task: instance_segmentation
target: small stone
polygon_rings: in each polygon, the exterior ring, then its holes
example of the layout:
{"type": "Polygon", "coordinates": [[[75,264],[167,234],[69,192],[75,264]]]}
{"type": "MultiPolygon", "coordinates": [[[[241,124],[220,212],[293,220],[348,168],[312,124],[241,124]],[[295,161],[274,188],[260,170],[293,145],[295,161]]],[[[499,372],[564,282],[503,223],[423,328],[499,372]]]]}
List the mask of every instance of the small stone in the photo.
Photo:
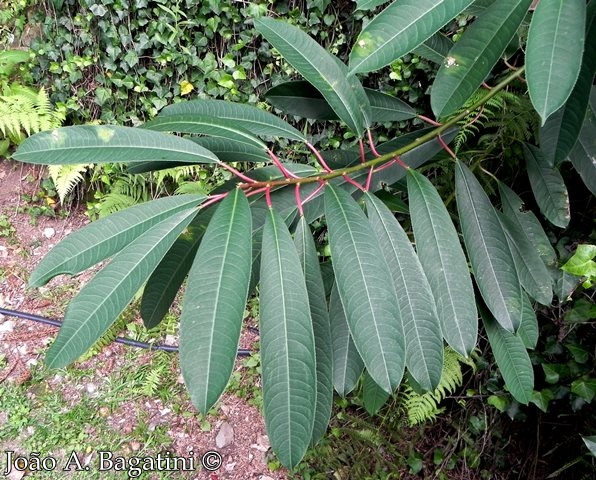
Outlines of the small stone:
{"type": "Polygon", "coordinates": [[[86,385],[86,389],[89,394],[93,394],[97,391],[97,387],[93,383],[89,383],[86,385]]]}
{"type": "Polygon", "coordinates": [[[227,422],[223,422],[216,437],[216,444],[217,448],[221,449],[229,445],[233,442],[234,438],[234,432],[232,426],[227,422]]]}
{"type": "Polygon", "coordinates": [[[266,475],[263,475],[259,477],[259,480],[275,480],[271,477],[266,475]]]}
{"type": "Polygon", "coordinates": [[[8,251],[7,247],[4,246],[0,246],[0,258],[7,258],[8,256],[8,251]]]}
{"type": "Polygon", "coordinates": [[[130,442],[130,446],[133,452],[134,450],[135,452],[140,450],[141,446],[140,442],[136,441],[132,441],[130,442]]]}
{"type": "Polygon", "coordinates": [[[7,320],[0,324],[0,333],[9,333],[13,332],[16,323],[12,320],[7,320]]]}
{"type": "Polygon", "coordinates": [[[46,227],[43,231],[43,236],[48,239],[53,237],[55,234],[56,233],[54,228],[50,227],[46,227]]]}

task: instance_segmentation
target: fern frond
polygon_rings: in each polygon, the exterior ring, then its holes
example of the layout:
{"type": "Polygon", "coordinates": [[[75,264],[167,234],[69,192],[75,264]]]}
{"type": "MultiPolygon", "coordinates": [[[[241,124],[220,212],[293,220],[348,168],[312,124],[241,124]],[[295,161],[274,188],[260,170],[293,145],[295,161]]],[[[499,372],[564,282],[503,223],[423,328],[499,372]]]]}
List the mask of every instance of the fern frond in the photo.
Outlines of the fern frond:
{"type": "Polygon", "coordinates": [[[175,194],[206,194],[208,193],[201,182],[189,181],[191,182],[185,182],[181,183],[175,191],[175,194]]]}
{"type": "Polygon", "coordinates": [[[63,121],[63,117],[54,110],[44,89],[36,90],[19,85],[11,85],[4,89],[0,98],[0,130],[3,136],[13,139],[17,144],[23,131],[28,136],[38,132],[58,127],[63,121]]]}
{"type": "Polygon", "coordinates": [[[85,164],[77,164],[75,165],[51,165],[48,167],[49,173],[61,201],[63,204],[65,198],[79,182],[83,181],[83,175],[87,170],[89,166],[85,164]]]}
{"type": "Polygon", "coordinates": [[[126,194],[118,193],[114,192],[110,192],[101,198],[100,205],[99,213],[99,217],[101,218],[139,203],[137,199],[126,194]]]}
{"type": "Polygon", "coordinates": [[[442,374],[439,384],[435,390],[421,394],[416,393],[409,385],[405,385],[404,392],[405,397],[404,404],[410,425],[414,425],[434,420],[444,409],[438,406],[447,396],[454,393],[463,383],[463,376],[460,364],[459,362],[469,364],[469,360],[465,359],[451,348],[447,347],[444,352],[444,362],[442,374]]]}

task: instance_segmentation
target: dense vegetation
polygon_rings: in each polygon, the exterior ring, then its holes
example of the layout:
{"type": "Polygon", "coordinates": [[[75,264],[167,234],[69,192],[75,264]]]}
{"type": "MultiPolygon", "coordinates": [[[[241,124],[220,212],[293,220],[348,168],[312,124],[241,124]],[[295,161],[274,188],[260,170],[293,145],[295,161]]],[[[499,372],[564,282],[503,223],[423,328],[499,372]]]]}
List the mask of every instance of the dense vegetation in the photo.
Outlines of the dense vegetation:
{"type": "MultiPolygon", "coordinates": [[[[12,18],[17,31],[32,22],[42,33],[31,41],[32,59],[22,80],[46,89],[69,123],[100,123],[53,130],[27,139],[13,156],[20,161],[74,166],[68,186],[94,163],[125,162],[124,185],[135,175],[177,194],[123,210],[74,234],[49,253],[29,281],[39,286],[60,273],[77,273],[108,257],[114,258],[71,302],[63,328],[48,354],[48,364],[60,367],[77,359],[103,334],[144,284],[141,315],[147,327],[158,325],[186,280],[180,336],[182,372],[195,407],[207,413],[228,384],[248,295],[259,298],[264,412],[271,443],[282,464],[295,468],[309,447],[332,452],[333,438],[350,437],[353,426],[343,424],[316,446],[327,430],[335,392],[394,426],[397,411],[413,424],[456,413],[438,410],[438,404],[468,381],[462,400],[468,410],[498,412],[545,432],[544,418],[556,418],[561,425],[540,441],[565,454],[568,462],[549,469],[534,464],[532,474],[591,475],[596,427],[592,405],[596,392],[593,284],[596,274],[593,222],[596,173],[594,167],[596,98],[593,85],[596,2],[543,0],[535,8],[530,0],[396,1],[382,11],[379,1],[276,3],[270,7],[282,20],[272,20],[266,4],[206,2],[54,2],[45,12],[16,6],[12,18]]],[[[445,472],[460,460],[477,468],[481,462],[474,438],[499,438],[478,414],[471,412],[457,427],[473,433],[463,447],[436,449],[433,460],[445,472]]],[[[391,444],[393,433],[381,424],[378,429],[359,426],[355,438],[367,445],[391,444]]],[[[423,471],[423,459],[411,454],[406,461],[412,473],[423,471]]],[[[336,426],[349,404],[341,403],[336,426]]],[[[386,457],[373,468],[387,469],[386,457]]]]}

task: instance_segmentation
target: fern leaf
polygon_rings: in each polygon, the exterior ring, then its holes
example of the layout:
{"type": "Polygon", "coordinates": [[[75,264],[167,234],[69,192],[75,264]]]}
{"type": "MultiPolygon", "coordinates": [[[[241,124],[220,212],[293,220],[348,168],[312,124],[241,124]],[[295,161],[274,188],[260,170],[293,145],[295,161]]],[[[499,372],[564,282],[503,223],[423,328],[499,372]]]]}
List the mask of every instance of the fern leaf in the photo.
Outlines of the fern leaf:
{"type": "Polygon", "coordinates": [[[449,395],[454,393],[463,383],[463,377],[460,362],[469,364],[469,360],[465,360],[462,356],[447,346],[444,352],[444,364],[440,382],[435,390],[421,394],[416,393],[409,385],[406,385],[404,391],[405,399],[404,404],[410,425],[414,425],[434,420],[444,409],[439,406],[443,399],[449,395]]]}
{"type": "Polygon", "coordinates": [[[64,203],[65,198],[79,182],[83,182],[83,174],[88,170],[88,165],[84,164],[79,164],[75,165],[50,165],[48,168],[50,176],[51,177],[61,202],[64,203]]]}

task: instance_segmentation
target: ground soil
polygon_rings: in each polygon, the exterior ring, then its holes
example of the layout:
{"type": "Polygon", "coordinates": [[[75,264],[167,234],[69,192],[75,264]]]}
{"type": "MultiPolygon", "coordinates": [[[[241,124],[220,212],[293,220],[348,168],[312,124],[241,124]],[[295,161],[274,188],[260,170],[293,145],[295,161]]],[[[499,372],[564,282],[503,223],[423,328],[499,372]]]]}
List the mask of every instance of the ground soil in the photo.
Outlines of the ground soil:
{"type": "MultiPolygon", "coordinates": [[[[177,415],[158,399],[134,399],[105,414],[115,430],[132,429],[138,411],[152,412],[150,422],[157,424],[168,424],[171,443],[166,447],[175,455],[186,456],[191,449],[195,454],[215,450],[223,456],[223,466],[212,474],[198,468],[196,476],[186,478],[217,480],[281,480],[288,477],[284,469],[272,472],[268,469],[266,461],[271,454],[263,420],[257,409],[234,395],[225,394],[221,401],[217,416],[211,423],[215,427],[207,433],[202,430],[196,415],[185,416],[177,415]],[[216,438],[223,428],[229,430],[233,431],[233,441],[225,447],[217,448],[216,438]]],[[[12,162],[0,158],[0,215],[6,215],[16,231],[8,238],[0,236],[0,266],[6,273],[0,285],[0,307],[60,319],[68,300],[58,295],[49,300],[34,290],[26,287],[29,274],[48,251],[65,236],[89,222],[82,207],[73,207],[67,215],[54,218],[41,215],[33,225],[31,214],[19,212],[23,204],[22,195],[31,195],[39,190],[39,181],[45,174],[42,167],[12,162]]],[[[0,315],[0,325],[11,320],[15,325],[0,333],[0,351],[8,360],[8,366],[0,371],[0,382],[26,382],[30,377],[31,366],[42,360],[39,351],[51,342],[58,330],[54,327],[0,315]]],[[[94,357],[81,363],[81,368],[97,365],[97,377],[86,381],[84,389],[57,376],[52,382],[52,388],[62,389],[64,398],[75,403],[83,390],[103,388],[104,381],[117,366],[127,346],[112,343],[94,357]]],[[[92,270],[74,279],[64,276],[54,279],[43,288],[45,292],[62,289],[66,284],[73,293],[93,275],[92,270]]],[[[253,345],[258,338],[254,332],[248,331],[240,346],[253,345]]],[[[183,411],[196,412],[189,400],[185,400],[183,411]]],[[[131,456],[138,447],[134,441],[130,444],[131,456]]],[[[3,414],[0,419],[0,428],[7,417],[3,414]]]]}

